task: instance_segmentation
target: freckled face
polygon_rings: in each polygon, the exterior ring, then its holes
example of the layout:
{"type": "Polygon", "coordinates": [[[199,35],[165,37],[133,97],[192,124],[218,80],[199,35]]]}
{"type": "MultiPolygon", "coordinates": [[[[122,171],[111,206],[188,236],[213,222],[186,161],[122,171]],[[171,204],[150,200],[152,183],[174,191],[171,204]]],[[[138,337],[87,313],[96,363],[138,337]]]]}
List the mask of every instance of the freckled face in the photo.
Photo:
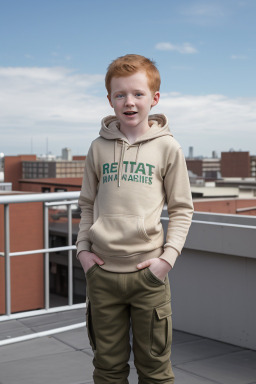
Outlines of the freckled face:
{"type": "Polygon", "coordinates": [[[157,104],[159,100],[160,94],[159,92],[152,93],[148,85],[146,73],[142,71],[126,77],[113,77],[111,81],[111,93],[108,97],[110,104],[114,109],[117,118],[120,122],[120,129],[123,130],[138,129],[138,131],[143,132],[149,128],[148,123],[148,116],[151,108],[157,104]]]}

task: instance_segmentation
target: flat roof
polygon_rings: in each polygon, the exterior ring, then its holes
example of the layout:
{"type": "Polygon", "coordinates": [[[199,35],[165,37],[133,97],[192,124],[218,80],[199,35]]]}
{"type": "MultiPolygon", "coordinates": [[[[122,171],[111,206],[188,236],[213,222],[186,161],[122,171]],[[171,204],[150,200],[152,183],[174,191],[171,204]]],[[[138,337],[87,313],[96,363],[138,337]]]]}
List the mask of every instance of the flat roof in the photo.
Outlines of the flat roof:
{"type": "Polygon", "coordinates": [[[41,184],[69,186],[76,186],[81,187],[82,183],[82,177],[73,177],[75,178],[69,177],[70,178],[64,177],[66,178],[49,178],[29,179],[20,179],[19,181],[20,183],[35,184],[41,184]]]}

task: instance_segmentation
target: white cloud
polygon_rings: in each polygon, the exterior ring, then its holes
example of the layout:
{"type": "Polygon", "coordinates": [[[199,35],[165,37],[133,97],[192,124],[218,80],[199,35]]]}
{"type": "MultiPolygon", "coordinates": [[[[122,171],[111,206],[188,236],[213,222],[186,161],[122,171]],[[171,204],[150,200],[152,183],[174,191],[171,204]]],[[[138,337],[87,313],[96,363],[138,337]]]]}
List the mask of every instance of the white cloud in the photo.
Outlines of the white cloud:
{"type": "Polygon", "coordinates": [[[35,59],[34,58],[34,56],[28,53],[24,55],[25,58],[31,60],[35,59]]]}
{"type": "Polygon", "coordinates": [[[197,150],[197,154],[210,155],[212,150],[223,151],[228,150],[232,147],[238,150],[240,149],[247,150],[255,154],[255,139],[256,117],[256,98],[229,98],[222,95],[205,95],[203,96],[170,94],[162,96],[161,101],[154,111],[165,113],[169,117],[171,130],[176,138],[180,141],[185,151],[192,144],[197,150]]]}
{"type": "Polygon", "coordinates": [[[203,2],[201,1],[199,2],[189,6],[184,9],[183,8],[183,13],[188,15],[205,17],[209,16],[210,17],[222,16],[223,14],[223,10],[220,4],[205,1],[203,2]]]}
{"type": "Polygon", "coordinates": [[[192,23],[197,25],[206,26],[215,25],[223,22],[227,17],[230,12],[229,8],[225,7],[222,1],[202,0],[196,0],[192,2],[186,2],[186,6],[180,6],[180,12],[181,14],[187,22],[192,23]]]}
{"type": "MultiPolygon", "coordinates": [[[[105,115],[114,113],[107,102],[103,75],[96,75],[80,74],[65,68],[0,68],[0,101],[1,105],[0,116],[0,152],[7,154],[30,153],[33,141],[33,151],[37,153],[43,153],[45,149],[46,138],[48,138],[49,149],[56,154],[60,154],[62,148],[68,146],[72,148],[73,153],[86,154],[90,143],[98,134],[100,126],[100,121],[105,115]]],[[[181,94],[176,92],[162,94],[159,105],[153,109],[152,113],[163,112],[169,117],[171,130],[186,152],[189,146],[193,145],[197,154],[208,155],[213,150],[227,150],[231,147],[255,152],[256,104],[256,98],[229,98],[222,95],[208,95],[198,96],[181,94]]]]}
{"type": "Polygon", "coordinates": [[[197,49],[191,45],[192,44],[186,42],[182,44],[176,44],[176,45],[169,42],[158,42],[155,47],[157,50],[168,51],[176,51],[182,54],[192,54],[197,53],[197,49]]]}
{"type": "MultiPolygon", "coordinates": [[[[33,136],[35,143],[48,136],[53,138],[55,148],[60,144],[60,148],[71,139],[75,140],[75,135],[82,132],[85,136],[94,126],[95,121],[100,119],[107,113],[111,112],[106,102],[98,94],[104,92],[104,75],[94,75],[80,74],[65,68],[15,68],[1,67],[0,72],[0,100],[1,104],[0,119],[1,142],[0,143],[1,151],[6,152],[15,151],[21,152],[25,149],[17,150],[25,138],[30,141],[33,136]]],[[[76,137],[77,142],[82,138],[76,137]]]]}
{"type": "Polygon", "coordinates": [[[238,54],[240,55],[234,54],[232,56],[231,54],[231,59],[234,60],[246,60],[248,57],[246,55],[238,54]]]}

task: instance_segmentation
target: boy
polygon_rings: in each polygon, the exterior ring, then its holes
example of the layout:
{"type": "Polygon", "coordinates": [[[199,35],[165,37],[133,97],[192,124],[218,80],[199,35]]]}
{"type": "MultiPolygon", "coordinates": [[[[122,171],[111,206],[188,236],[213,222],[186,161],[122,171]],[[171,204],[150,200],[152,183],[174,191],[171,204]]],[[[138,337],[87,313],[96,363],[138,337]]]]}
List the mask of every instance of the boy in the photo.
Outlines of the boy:
{"type": "Polygon", "coordinates": [[[87,326],[90,342],[94,352],[94,383],[99,384],[128,384],[129,367],[128,362],[130,354],[129,331],[131,323],[133,334],[134,361],[138,374],[140,384],[175,383],[170,361],[170,356],[172,333],[171,310],[171,300],[168,273],[172,267],[184,244],[191,221],[193,209],[187,171],[181,148],[169,131],[167,119],[164,115],[149,115],[150,109],[159,102],[160,76],[154,62],[142,56],[136,55],[126,55],[113,61],[108,68],[105,80],[109,103],[116,114],[103,119],[99,138],[93,141],[87,157],[83,182],[79,203],[82,212],[77,244],[78,257],[86,274],[87,286],[87,326]],[[160,217],[165,200],[168,208],[169,220],[165,245],[160,217]]]}

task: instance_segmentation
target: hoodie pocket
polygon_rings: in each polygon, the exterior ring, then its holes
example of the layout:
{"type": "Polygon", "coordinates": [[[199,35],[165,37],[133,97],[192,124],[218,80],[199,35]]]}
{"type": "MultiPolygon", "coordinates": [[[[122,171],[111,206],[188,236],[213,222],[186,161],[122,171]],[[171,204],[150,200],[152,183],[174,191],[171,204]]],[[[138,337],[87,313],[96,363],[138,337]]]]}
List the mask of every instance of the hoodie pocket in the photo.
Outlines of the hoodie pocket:
{"type": "Polygon", "coordinates": [[[93,245],[93,250],[101,254],[112,255],[127,255],[147,250],[147,245],[150,247],[151,240],[146,231],[144,223],[144,218],[136,215],[106,214],[99,217],[90,230],[90,238],[93,245]]]}

